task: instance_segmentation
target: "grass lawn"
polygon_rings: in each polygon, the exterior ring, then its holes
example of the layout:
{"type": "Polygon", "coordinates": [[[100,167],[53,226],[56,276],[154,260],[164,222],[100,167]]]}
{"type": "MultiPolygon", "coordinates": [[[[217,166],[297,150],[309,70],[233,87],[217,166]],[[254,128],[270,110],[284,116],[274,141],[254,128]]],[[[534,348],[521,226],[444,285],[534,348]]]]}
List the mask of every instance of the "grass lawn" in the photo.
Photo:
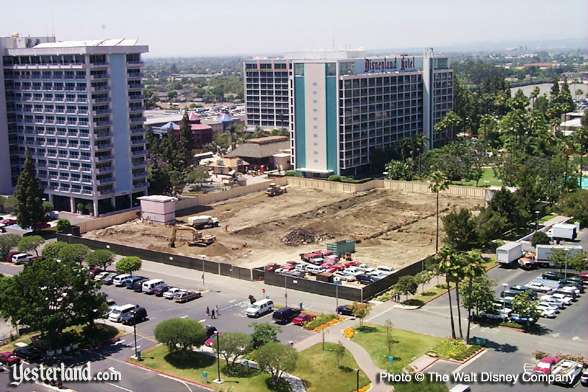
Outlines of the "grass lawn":
{"type": "MultiPolygon", "coordinates": [[[[181,378],[190,379],[200,383],[205,383],[202,375],[204,371],[208,372],[208,386],[218,391],[253,392],[269,390],[266,384],[269,375],[260,371],[252,370],[250,374],[240,377],[227,376],[224,372],[225,362],[221,358],[221,376],[224,382],[220,385],[210,383],[217,376],[217,365],[216,358],[199,352],[176,353],[170,354],[165,345],[157,345],[143,352],[142,366],[161,371],[181,378]]],[[[306,381],[308,391],[318,391],[325,390],[325,383],[328,383],[328,389],[332,392],[350,392],[354,390],[356,383],[356,376],[353,370],[358,367],[350,353],[346,351],[341,363],[341,368],[337,368],[336,354],[333,352],[334,344],[326,344],[327,351],[322,352],[322,345],[318,344],[300,353],[297,368],[293,373],[306,381]]],[[[370,381],[361,371],[360,376],[360,386],[367,385],[370,381]]]]}
{"type": "MultiPolygon", "coordinates": [[[[441,343],[444,339],[403,330],[391,328],[390,333],[393,339],[391,347],[391,353],[395,358],[389,369],[394,372],[399,372],[406,366],[415,359],[428,352],[441,343]]],[[[378,326],[370,324],[366,324],[363,329],[356,329],[355,334],[352,340],[359,344],[369,353],[375,364],[383,369],[387,369],[388,365],[386,361],[387,352],[386,335],[386,328],[382,326],[378,326]]]]}
{"type": "MultiPolygon", "coordinates": [[[[502,181],[496,177],[493,169],[488,167],[482,169],[482,176],[479,181],[477,186],[481,187],[496,186],[502,186],[502,181]]],[[[476,181],[470,180],[472,181],[461,180],[463,181],[458,181],[452,182],[453,185],[476,186],[476,181]]]]}
{"type": "Polygon", "coordinates": [[[425,381],[421,383],[414,382],[410,383],[402,383],[394,384],[394,388],[395,392],[424,392],[422,391],[431,392],[447,392],[448,388],[445,384],[439,383],[432,383],[428,381],[425,381]]]}
{"type": "MultiPolygon", "coordinates": [[[[325,343],[325,351],[322,351],[322,344],[318,344],[300,353],[296,370],[294,374],[303,379],[309,392],[315,392],[328,390],[332,392],[351,392],[355,390],[356,382],[356,374],[354,370],[359,367],[351,355],[347,350],[340,363],[341,367],[337,367],[337,359],[334,350],[337,344],[331,343],[325,343]]],[[[360,386],[368,385],[369,380],[364,373],[360,371],[360,386]]]]}
{"type": "Polygon", "coordinates": [[[1,346],[0,347],[0,352],[13,351],[16,347],[16,343],[21,343],[30,344],[31,340],[34,336],[38,335],[38,332],[31,332],[29,333],[23,334],[17,338],[13,341],[7,343],[1,346]]]}

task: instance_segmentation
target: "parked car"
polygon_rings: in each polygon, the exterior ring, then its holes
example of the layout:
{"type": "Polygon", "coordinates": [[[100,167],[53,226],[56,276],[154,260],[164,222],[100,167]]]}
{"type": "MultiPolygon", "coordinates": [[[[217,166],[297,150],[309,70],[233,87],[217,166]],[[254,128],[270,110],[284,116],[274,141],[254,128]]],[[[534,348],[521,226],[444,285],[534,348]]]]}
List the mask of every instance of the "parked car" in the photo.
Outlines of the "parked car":
{"type": "Polygon", "coordinates": [[[556,293],[558,292],[551,294],[551,297],[560,300],[567,306],[571,305],[573,301],[573,298],[570,296],[565,295],[561,293],[556,293]]]}
{"type": "Polygon", "coordinates": [[[147,320],[147,313],[145,307],[138,307],[133,310],[129,312],[122,314],[120,318],[120,322],[125,325],[133,325],[147,320]]]}
{"type": "Polygon", "coordinates": [[[537,363],[533,369],[533,372],[539,374],[544,374],[549,375],[553,369],[554,366],[559,362],[560,362],[560,358],[558,357],[552,357],[548,356],[543,358],[538,362],[537,363]]]}
{"type": "Polygon", "coordinates": [[[342,271],[339,271],[334,274],[334,275],[343,281],[350,282],[356,281],[356,277],[354,275],[350,275],[346,274],[342,271]]]}
{"type": "Polygon", "coordinates": [[[524,286],[518,285],[514,285],[516,286],[512,286],[506,291],[520,293],[524,292],[528,293],[531,297],[531,298],[535,299],[538,297],[537,296],[536,292],[529,288],[524,286]]]}
{"type": "Polygon", "coordinates": [[[163,296],[165,292],[166,292],[171,288],[166,284],[162,285],[161,285],[153,289],[153,290],[152,294],[156,296],[161,297],[163,296]]]}
{"type": "Polygon", "coordinates": [[[11,352],[0,352],[0,363],[6,366],[16,365],[20,364],[21,360],[21,358],[15,355],[14,352],[10,351],[11,352]]]}
{"type": "Polygon", "coordinates": [[[553,297],[550,295],[545,295],[539,298],[539,303],[545,303],[552,304],[556,306],[561,309],[565,309],[566,305],[564,302],[557,298],[553,297]]]}
{"type": "Polygon", "coordinates": [[[580,278],[584,283],[588,283],[588,271],[583,271],[578,274],[578,278],[580,278]]]}
{"type": "Polygon", "coordinates": [[[571,286],[575,288],[580,292],[578,293],[583,293],[585,292],[584,283],[583,281],[579,281],[575,279],[564,279],[560,281],[560,285],[563,286],[571,286]]]}
{"type": "Polygon", "coordinates": [[[554,318],[557,316],[557,312],[555,309],[547,307],[547,308],[540,309],[541,313],[541,317],[546,318],[554,318]]]}
{"type": "Polygon", "coordinates": [[[99,281],[100,281],[106,277],[109,273],[110,272],[100,272],[94,276],[94,280],[99,281]]]}
{"type": "Polygon", "coordinates": [[[12,263],[17,264],[23,264],[28,263],[31,261],[31,257],[29,254],[25,253],[16,253],[18,254],[14,254],[11,259],[12,263]]]}
{"type": "Polygon", "coordinates": [[[174,300],[178,303],[184,303],[202,297],[202,296],[201,292],[197,291],[182,291],[175,296],[174,300]]]}
{"type": "Polygon", "coordinates": [[[9,218],[5,218],[0,221],[0,223],[1,223],[7,226],[13,225],[17,224],[17,221],[14,219],[9,218]]]}
{"type": "Polygon", "coordinates": [[[249,317],[259,317],[264,315],[273,311],[273,301],[270,299],[263,299],[258,301],[257,301],[250,305],[246,310],[246,315],[249,317]]]}
{"type": "Polygon", "coordinates": [[[317,315],[314,315],[306,313],[301,313],[292,320],[292,324],[302,326],[306,323],[311,321],[315,319],[317,315]]]}
{"type": "Polygon", "coordinates": [[[286,324],[290,323],[293,319],[299,315],[301,311],[299,308],[284,307],[277,310],[273,313],[272,317],[275,322],[279,324],[286,324]]]}
{"type": "Polygon", "coordinates": [[[124,285],[125,284],[125,280],[131,276],[130,274],[118,274],[120,275],[116,275],[113,279],[113,284],[118,287],[120,287],[124,285]]]}
{"type": "Polygon", "coordinates": [[[392,274],[394,271],[394,269],[388,266],[378,266],[376,269],[376,271],[383,273],[387,275],[392,274]]]}
{"type": "Polygon", "coordinates": [[[133,283],[132,288],[133,291],[138,292],[142,292],[143,284],[149,280],[148,278],[144,278],[137,280],[133,283]]]}
{"type": "Polygon", "coordinates": [[[510,320],[519,324],[524,325],[532,324],[536,322],[537,320],[528,317],[524,317],[517,314],[511,314],[510,316],[510,320]]]}
{"type": "Polygon", "coordinates": [[[308,265],[310,266],[306,267],[306,272],[312,274],[316,274],[314,275],[321,273],[325,271],[325,268],[321,267],[317,265],[308,265]]]}
{"type": "Polygon", "coordinates": [[[558,363],[554,367],[551,374],[555,376],[554,384],[560,385],[568,387],[574,386],[577,381],[581,377],[583,369],[583,364],[575,361],[569,360],[563,360],[558,363]],[[565,376],[566,377],[556,377],[559,376],[565,376]]]}
{"type": "Polygon", "coordinates": [[[351,305],[341,305],[336,308],[336,313],[339,314],[344,315],[353,316],[353,309],[351,305]]]}
{"type": "Polygon", "coordinates": [[[362,274],[358,274],[360,275],[356,275],[355,277],[357,281],[363,284],[370,284],[378,280],[376,277],[370,275],[362,274]]]}
{"type": "Polygon", "coordinates": [[[113,309],[108,315],[108,319],[113,322],[120,322],[125,313],[128,313],[133,311],[140,307],[138,306],[140,305],[127,304],[126,305],[116,306],[113,309]]]}
{"type": "Polygon", "coordinates": [[[562,294],[570,297],[575,301],[579,298],[580,294],[578,290],[574,287],[570,286],[559,287],[561,288],[555,290],[555,294],[556,293],[562,294]]]}
{"type": "Polygon", "coordinates": [[[265,266],[265,271],[270,272],[275,272],[279,267],[280,269],[280,265],[276,263],[272,263],[265,266]]]}
{"type": "Polygon", "coordinates": [[[165,292],[163,293],[163,297],[170,300],[174,299],[177,294],[186,290],[179,288],[174,287],[170,288],[165,292]]]}
{"type": "Polygon", "coordinates": [[[142,284],[142,282],[147,280],[148,279],[142,276],[131,276],[126,279],[125,280],[124,285],[127,289],[131,290],[134,288],[134,284],[139,281],[141,281],[142,284]]]}
{"type": "Polygon", "coordinates": [[[541,311],[546,310],[552,310],[556,313],[560,313],[560,310],[558,306],[556,305],[544,302],[540,302],[537,304],[537,308],[541,311]]]}
{"type": "Polygon", "coordinates": [[[100,268],[95,266],[88,268],[88,273],[90,277],[94,278],[95,276],[104,271],[100,268]]]}
{"type": "Polygon", "coordinates": [[[113,280],[117,275],[117,273],[110,272],[102,279],[102,283],[106,285],[111,285],[113,284],[113,280]]]}
{"type": "Polygon", "coordinates": [[[580,381],[583,386],[588,386],[588,369],[584,370],[581,376],[581,377],[580,381]]]}
{"type": "Polygon", "coordinates": [[[50,228],[51,226],[49,223],[45,222],[39,222],[34,224],[33,224],[31,228],[34,230],[32,231],[38,231],[44,229],[50,228]]]}
{"type": "Polygon", "coordinates": [[[44,356],[43,352],[39,349],[30,345],[26,345],[28,346],[14,348],[14,355],[20,358],[29,362],[36,362],[42,360],[44,356]]]}
{"type": "Polygon", "coordinates": [[[564,278],[563,274],[559,273],[560,272],[549,271],[544,273],[540,276],[544,279],[549,280],[554,280],[558,281],[564,278]]]}
{"type": "Polygon", "coordinates": [[[214,335],[217,331],[217,328],[214,326],[210,325],[206,325],[206,337],[209,338],[214,335]]]}

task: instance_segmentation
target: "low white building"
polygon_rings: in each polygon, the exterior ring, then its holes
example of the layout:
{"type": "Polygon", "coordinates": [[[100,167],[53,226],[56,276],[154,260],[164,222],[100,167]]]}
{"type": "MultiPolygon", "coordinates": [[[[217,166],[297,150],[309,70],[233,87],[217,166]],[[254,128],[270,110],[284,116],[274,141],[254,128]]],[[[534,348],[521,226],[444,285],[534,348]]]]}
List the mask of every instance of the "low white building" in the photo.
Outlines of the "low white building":
{"type": "Polygon", "coordinates": [[[141,215],[143,219],[147,219],[154,222],[167,224],[171,224],[175,223],[175,209],[178,198],[162,195],[152,195],[148,196],[143,196],[138,198],[141,203],[141,215]]]}

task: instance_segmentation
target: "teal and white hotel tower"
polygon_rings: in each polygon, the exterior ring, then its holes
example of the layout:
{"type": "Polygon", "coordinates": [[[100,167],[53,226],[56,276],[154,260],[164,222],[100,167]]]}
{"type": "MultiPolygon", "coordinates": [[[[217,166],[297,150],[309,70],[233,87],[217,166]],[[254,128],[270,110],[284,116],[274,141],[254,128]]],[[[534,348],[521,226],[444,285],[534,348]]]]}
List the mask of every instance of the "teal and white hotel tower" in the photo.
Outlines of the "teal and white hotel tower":
{"type": "Polygon", "coordinates": [[[451,139],[454,135],[434,133],[434,124],[453,108],[453,73],[446,57],[437,56],[428,48],[421,57],[403,55],[372,58],[361,55],[362,51],[338,51],[302,54],[276,59],[256,59],[244,63],[247,119],[248,125],[269,128],[286,128],[290,129],[292,161],[294,168],[312,178],[333,175],[356,175],[369,168],[373,151],[391,149],[402,139],[420,134],[425,138],[428,148],[451,139]]]}

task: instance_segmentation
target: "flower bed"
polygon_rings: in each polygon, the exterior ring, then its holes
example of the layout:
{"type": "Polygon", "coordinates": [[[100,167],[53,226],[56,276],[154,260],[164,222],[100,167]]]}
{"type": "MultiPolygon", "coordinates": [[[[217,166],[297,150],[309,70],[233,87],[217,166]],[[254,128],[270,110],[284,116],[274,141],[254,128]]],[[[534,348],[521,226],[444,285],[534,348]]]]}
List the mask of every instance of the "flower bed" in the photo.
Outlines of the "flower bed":
{"type": "Polygon", "coordinates": [[[342,332],[345,337],[349,339],[352,339],[355,334],[355,330],[353,328],[349,327],[347,328],[345,328],[342,332]]]}
{"type": "Polygon", "coordinates": [[[340,322],[341,318],[333,314],[320,314],[315,319],[304,324],[304,328],[311,331],[315,332],[319,332],[326,328],[333,326],[340,322]]]}

